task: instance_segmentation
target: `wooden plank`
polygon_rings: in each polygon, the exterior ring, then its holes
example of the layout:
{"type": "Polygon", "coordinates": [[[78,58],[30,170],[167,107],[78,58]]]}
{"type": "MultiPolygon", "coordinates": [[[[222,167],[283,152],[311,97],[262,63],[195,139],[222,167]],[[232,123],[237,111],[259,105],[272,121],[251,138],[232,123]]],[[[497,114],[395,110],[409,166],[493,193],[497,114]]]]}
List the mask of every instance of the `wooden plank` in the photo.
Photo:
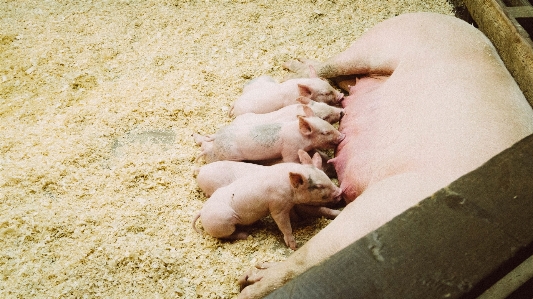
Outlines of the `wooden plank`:
{"type": "Polygon", "coordinates": [[[312,268],[273,293],[266,298],[474,298],[478,296],[533,254],[533,134],[495,157],[476,170],[464,176],[408,210],[373,232],[349,246],[320,265],[312,268]]]}
{"type": "Polygon", "coordinates": [[[510,7],[506,8],[507,14],[513,18],[522,18],[533,17],[533,7],[531,6],[522,6],[518,7],[510,7]]]}
{"type": "MultiPolygon", "coordinates": [[[[478,26],[489,38],[497,49],[500,56],[524,93],[530,103],[533,107],[533,42],[530,36],[519,23],[512,14],[517,12],[515,8],[507,7],[501,0],[463,0],[472,17],[478,26]]],[[[528,8],[522,8],[523,11],[527,14],[528,8]]],[[[527,6],[532,7],[527,1],[527,6]]]]}
{"type": "Polygon", "coordinates": [[[522,298],[518,295],[528,295],[527,299],[531,299],[533,296],[533,288],[531,288],[533,281],[533,255],[525,261],[495,284],[488,289],[480,296],[476,299],[484,299],[507,298],[511,295],[513,299],[522,298]]]}

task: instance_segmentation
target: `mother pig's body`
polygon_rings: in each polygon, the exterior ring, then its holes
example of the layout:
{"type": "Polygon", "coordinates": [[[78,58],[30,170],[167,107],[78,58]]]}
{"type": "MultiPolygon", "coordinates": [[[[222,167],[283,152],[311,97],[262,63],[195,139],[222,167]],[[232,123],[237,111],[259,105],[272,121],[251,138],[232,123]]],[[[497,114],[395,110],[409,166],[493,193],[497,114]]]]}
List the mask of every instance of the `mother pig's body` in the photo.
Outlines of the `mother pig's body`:
{"type": "Polygon", "coordinates": [[[431,14],[414,14],[395,18],[378,25],[349,48],[341,59],[349,59],[350,73],[363,75],[350,90],[350,95],[342,102],[347,112],[339,128],[347,137],[338,147],[335,164],[347,202],[352,201],[367,188],[373,184],[391,176],[407,173],[423,174],[427,191],[431,192],[450,183],[467,172],[473,170],[491,157],[527,135],[533,132],[532,111],[525,98],[487,38],[474,27],[454,18],[431,14]]]}
{"type": "Polygon", "coordinates": [[[320,77],[336,79],[341,87],[351,84],[350,95],[344,99],[345,113],[339,128],[347,136],[338,147],[334,162],[345,198],[349,203],[336,219],[286,260],[266,269],[250,272],[241,281],[242,285],[253,284],[244,289],[240,298],[257,298],[277,287],[382,225],[407,209],[464,174],[478,167],[491,157],[533,132],[533,111],[487,38],[471,25],[453,17],[428,13],[404,14],[380,23],[366,33],[345,51],[322,63],[314,61],[292,62],[285,65],[302,77],[312,64],[320,77]],[[357,81],[346,79],[356,75],[357,81]]]}

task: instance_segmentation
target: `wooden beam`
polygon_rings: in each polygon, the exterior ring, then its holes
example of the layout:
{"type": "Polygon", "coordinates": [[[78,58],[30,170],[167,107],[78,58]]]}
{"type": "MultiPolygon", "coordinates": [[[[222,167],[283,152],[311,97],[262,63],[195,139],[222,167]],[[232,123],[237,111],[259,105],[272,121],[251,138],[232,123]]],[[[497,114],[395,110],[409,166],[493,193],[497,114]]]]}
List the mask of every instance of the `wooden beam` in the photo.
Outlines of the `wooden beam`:
{"type": "Polygon", "coordinates": [[[533,18],[529,17],[533,6],[527,1],[522,1],[519,3],[511,3],[514,5],[524,4],[521,6],[508,6],[500,0],[463,0],[469,12],[481,31],[487,35],[497,49],[500,56],[525,95],[531,105],[533,106],[533,44],[532,37],[533,33],[529,33],[519,22],[533,22],[533,18]]]}

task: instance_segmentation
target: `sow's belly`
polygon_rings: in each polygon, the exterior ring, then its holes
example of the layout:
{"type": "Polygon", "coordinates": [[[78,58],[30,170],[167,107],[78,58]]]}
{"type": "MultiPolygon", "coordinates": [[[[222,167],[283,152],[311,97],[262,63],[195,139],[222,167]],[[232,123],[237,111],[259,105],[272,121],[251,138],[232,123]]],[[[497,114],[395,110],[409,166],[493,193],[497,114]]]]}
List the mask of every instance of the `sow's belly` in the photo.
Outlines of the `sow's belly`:
{"type": "Polygon", "coordinates": [[[339,130],[347,136],[337,147],[335,157],[332,162],[336,170],[345,201],[351,202],[368,187],[368,185],[383,178],[405,170],[409,167],[408,159],[398,159],[398,152],[403,151],[398,147],[402,141],[395,138],[397,127],[396,123],[398,111],[392,106],[396,104],[388,102],[382,86],[389,78],[385,76],[378,77],[365,77],[358,79],[356,84],[351,87],[349,96],[345,97],[342,103],[345,110],[345,114],[340,123],[339,130]]]}

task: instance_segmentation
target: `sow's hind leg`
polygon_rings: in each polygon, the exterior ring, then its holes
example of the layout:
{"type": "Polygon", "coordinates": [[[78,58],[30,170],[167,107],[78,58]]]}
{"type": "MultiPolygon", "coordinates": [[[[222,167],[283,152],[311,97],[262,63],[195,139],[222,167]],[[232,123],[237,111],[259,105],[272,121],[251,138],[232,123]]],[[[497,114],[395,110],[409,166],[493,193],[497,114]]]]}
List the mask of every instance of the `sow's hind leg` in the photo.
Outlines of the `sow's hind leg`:
{"type": "Polygon", "coordinates": [[[401,61],[409,59],[410,54],[419,50],[418,48],[425,44],[420,40],[432,37],[425,36],[423,31],[412,30],[418,24],[431,16],[406,14],[395,18],[390,19],[376,25],[358,39],[346,50],[328,59],[324,62],[319,62],[314,60],[302,59],[286,62],[283,66],[300,77],[305,77],[309,76],[310,70],[309,66],[313,66],[316,71],[317,76],[329,79],[338,78],[340,81],[349,80],[353,82],[354,77],[344,77],[355,75],[376,75],[387,76],[392,74],[401,61]],[[393,48],[389,45],[395,45],[393,48]]]}

